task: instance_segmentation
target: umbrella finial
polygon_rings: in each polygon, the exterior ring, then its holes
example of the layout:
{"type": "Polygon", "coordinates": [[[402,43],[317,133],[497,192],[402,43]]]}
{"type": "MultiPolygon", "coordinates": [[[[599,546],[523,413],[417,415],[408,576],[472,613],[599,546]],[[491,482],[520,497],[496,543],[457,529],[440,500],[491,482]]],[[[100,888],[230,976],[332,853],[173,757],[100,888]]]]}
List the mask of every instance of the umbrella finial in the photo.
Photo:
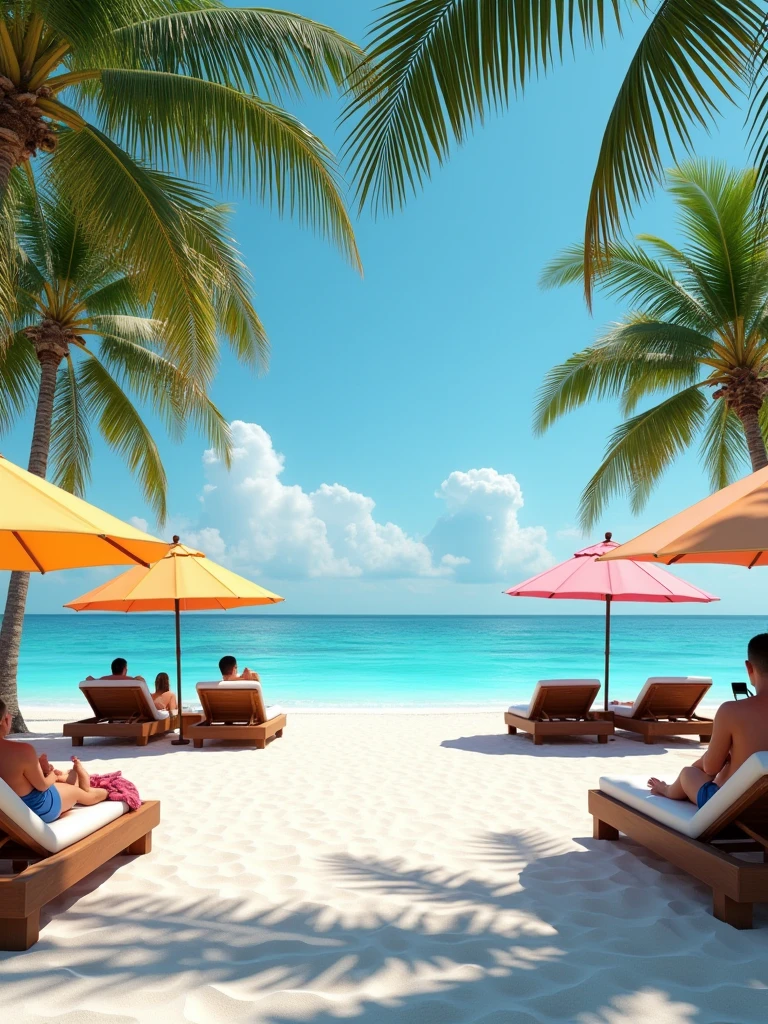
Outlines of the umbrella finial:
{"type": "Polygon", "coordinates": [[[605,534],[605,540],[606,542],[610,542],[612,538],[612,532],[608,531],[605,534]]]}
{"type": "Polygon", "coordinates": [[[179,535],[174,535],[172,539],[174,544],[178,544],[180,542],[180,538],[179,535]]]}

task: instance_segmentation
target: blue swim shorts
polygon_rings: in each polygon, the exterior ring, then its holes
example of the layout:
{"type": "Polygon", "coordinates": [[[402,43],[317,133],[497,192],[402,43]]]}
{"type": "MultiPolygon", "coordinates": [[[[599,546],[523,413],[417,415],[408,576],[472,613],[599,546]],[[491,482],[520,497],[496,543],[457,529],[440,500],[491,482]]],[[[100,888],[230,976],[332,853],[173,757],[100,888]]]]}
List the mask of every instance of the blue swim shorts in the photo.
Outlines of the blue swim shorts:
{"type": "Polygon", "coordinates": [[[714,796],[719,789],[719,786],[712,781],[710,781],[703,784],[699,789],[697,795],[697,807],[699,808],[703,807],[706,802],[714,796]]]}
{"type": "Polygon", "coordinates": [[[55,784],[43,791],[34,790],[21,798],[28,808],[41,817],[44,822],[49,823],[54,821],[60,816],[62,808],[60,795],[55,784]]]}

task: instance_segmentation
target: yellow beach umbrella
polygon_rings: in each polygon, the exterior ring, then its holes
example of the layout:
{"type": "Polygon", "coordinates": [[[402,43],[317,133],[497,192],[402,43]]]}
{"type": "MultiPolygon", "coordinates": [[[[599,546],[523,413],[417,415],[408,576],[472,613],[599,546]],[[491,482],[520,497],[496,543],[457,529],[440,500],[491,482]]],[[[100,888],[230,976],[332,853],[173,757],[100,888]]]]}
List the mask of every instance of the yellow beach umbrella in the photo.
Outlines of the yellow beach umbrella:
{"type": "MultiPolygon", "coordinates": [[[[180,616],[181,611],[226,609],[279,603],[285,599],[209,560],[204,554],[179,543],[179,537],[174,535],[173,544],[161,560],[148,568],[134,568],[65,605],[77,611],[149,612],[158,611],[174,611],[176,628],[177,698],[180,713],[182,708],[181,643],[180,616]]],[[[190,742],[183,737],[183,726],[180,714],[179,738],[173,742],[178,744],[190,742]]]]}
{"type": "Polygon", "coordinates": [[[125,523],[79,498],[24,470],[0,455],[0,569],[43,573],[54,570],[105,565],[136,564],[145,567],[163,557],[169,549],[169,545],[125,523]]]}

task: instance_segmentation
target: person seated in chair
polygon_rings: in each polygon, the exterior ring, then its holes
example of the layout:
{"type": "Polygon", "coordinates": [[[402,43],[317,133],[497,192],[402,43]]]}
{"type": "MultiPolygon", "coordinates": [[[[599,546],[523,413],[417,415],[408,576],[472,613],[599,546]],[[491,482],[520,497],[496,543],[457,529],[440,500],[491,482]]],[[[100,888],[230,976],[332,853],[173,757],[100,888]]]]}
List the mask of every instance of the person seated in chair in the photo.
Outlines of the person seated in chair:
{"type": "Polygon", "coordinates": [[[12,725],[12,716],[5,703],[0,699],[0,778],[19,796],[26,806],[46,823],[53,822],[77,804],[89,806],[105,801],[108,795],[107,789],[91,787],[89,774],[77,758],[72,757],[73,767],[67,774],[52,768],[45,754],[38,756],[32,744],[7,739],[12,725]]]}
{"type": "Polygon", "coordinates": [[[219,667],[223,681],[261,681],[258,673],[246,667],[242,670],[242,673],[238,673],[237,659],[232,656],[223,656],[219,662],[219,667]]]}
{"type": "Polygon", "coordinates": [[[716,712],[708,749],[693,765],[683,768],[676,780],[671,785],[653,776],[648,782],[652,794],[676,800],[688,800],[701,808],[753,753],[768,750],[768,633],[762,633],[752,638],[748,645],[746,668],[756,695],[745,701],[734,700],[723,703],[716,712]]]}
{"type": "Polygon", "coordinates": [[[162,672],[157,674],[155,681],[155,689],[151,696],[156,708],[171,713],[177,711],[177,700],[176,696],[170,689],[170,683],[168,673],[162,672]]]}
{"type": "MultiPolygon", "coordinates": [[[[113,660],[111,664],[111,674],[98,677],[101,680],[111,680],[134,679],[145,681],[143,676],[139,675],[133,676],[129,676],[128,671],[128,664],[126,659],[118,657],[113,660]]],[[[96,678],[88,674],[85,680],[93,680],[96,678]]]]}

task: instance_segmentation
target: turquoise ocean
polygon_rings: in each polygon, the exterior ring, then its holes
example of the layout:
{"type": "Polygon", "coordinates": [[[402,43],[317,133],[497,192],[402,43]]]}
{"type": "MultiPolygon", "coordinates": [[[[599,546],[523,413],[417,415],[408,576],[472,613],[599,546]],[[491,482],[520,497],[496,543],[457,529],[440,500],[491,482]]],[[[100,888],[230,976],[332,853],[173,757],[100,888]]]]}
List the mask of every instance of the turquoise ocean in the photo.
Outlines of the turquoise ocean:
{"type": "MultiPolygon", "coordinates": [[[[503,706],[527,698],[536,679],[566,677],[603,677],[604,621],[603,616],[362,616],[210,615],[191,613],[182,617],[184,703],[194,703],[194,682],[218,678],[217,661],[222,654],[234,654],[241,665],[259,670],[268,700],[294,708],[474,706],[503,706]]],[[[106,674],[113,656],[126,656],[130,669],[153,682],[156,672],[167,671],[175,683],[175,641],[172,615],[28,615],[25,620],[19,676],[21,705],[66,705],[78,703],[77,683],[87,675],[106,674]]],[[[713,677],[712,703],[730,698],[730,682],[745,679],[744,660],[746,643],[753,634],[768,629],[768,619],[757,617],[712,616],[614,615],[612,627],[611,697],[631,700],[648,675],[707,675],[713,677]]]]}

